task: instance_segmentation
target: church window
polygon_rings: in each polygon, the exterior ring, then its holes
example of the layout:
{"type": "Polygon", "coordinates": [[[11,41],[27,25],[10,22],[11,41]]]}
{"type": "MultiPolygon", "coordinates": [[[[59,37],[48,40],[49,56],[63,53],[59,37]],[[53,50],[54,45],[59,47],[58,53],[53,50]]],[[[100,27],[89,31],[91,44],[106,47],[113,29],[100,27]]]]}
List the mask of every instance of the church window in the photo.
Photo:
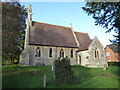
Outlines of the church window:
{"type": "Polygon", "coordinates": [[[73,49],[71,49],[71,58],[73,58],[73,49]]]}
{"type": "Polygon", "coordinates": [[[81,63],[81,56],[79,54],[79,58],[78,65],[82,64],[81,63]]]}
{"type": "Polygon", "coordinates": [[[95,49],[95,58],[97,58],[96,51],[95,49]]]}
{"type": "Polygon", "coordinates": [[[52,48],[50,48],[49,51],[49,57],[52,57],[52,48]]]}
{"type": "Polygon", "coordinates": [[[60,51],[60,57],[64,57],[64,52],[62,48],[60,51]]]}
{"type": "Polygon", "coordinates": [[[62,51],[62,57],[64,57],[64,51],[62,51]]]}
{"type": "Polygon", "coordinates": [[[110,53],[108,52],[107,51],[106,56],[110,56],[110,53]]]}
{"type": "Polygon", "coordinates": [[[99,51],[97,49],[97,58],[99,58],[99,51]]]}
{"type": "Polygon", "coordinates": [[[89,59],[88,55],[86,58],[87,59],[89,59]]]}
{"type": "Polygon", "coordinates": [[[36,50],[36,57],[41,57],[41,51],[39,47],[37,47],[36,50]]]}
{"type": "Polygon", "coordinates": [[[97,48],[95,51],[95,58],[99,58],[99,52],[97,48]]]}

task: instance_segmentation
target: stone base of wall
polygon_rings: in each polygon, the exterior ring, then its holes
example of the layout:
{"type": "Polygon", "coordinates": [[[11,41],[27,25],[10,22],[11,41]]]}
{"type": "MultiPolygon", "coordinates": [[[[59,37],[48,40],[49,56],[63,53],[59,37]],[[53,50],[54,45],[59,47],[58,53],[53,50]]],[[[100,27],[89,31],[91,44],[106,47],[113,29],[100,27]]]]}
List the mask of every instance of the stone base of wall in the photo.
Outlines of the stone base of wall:
{"type": "Polygon", "coordinates": [[[20,57],[19,65],[22,67],[30,66],[29,65],[29,53],[28,55],[25,49],[21,54],[20,57]]]}
{"type": "Polygon", "coordinates": [[[85,68],[86,67],[97,68],[108,68],[108,64],[107,63],[105,64],[97,64],[99,65],[95,64],[86,64],[85,68]]]}

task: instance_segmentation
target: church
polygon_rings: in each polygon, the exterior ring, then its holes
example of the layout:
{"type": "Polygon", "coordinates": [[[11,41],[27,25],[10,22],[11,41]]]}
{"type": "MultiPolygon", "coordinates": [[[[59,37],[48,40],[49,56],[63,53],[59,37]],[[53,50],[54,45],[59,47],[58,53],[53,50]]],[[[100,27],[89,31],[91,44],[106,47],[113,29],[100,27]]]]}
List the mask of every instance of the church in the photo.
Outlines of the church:
{"type": "Polygon", "coordinates": [[[104,51],[104,47],[96,36],[94,39],[90,39],[88,33],[76,32],[74,32],[72,27],[67,27],[55,25],[33,21],[32,20],[32,5],[29,5],[28,12],[28,17],[25,36],[25,42],[24,49],[20,56],[20,60],[19,62],[20,66],[39,66],[43,65],[47,66],[48,65],[52,65],[54,61],[55,60],[60,57],[66,57],[66,56],[70,58],[71,65],[79,65],[87,67],[103,68],[107,68],[108,66],[105,53],[104,51]]]}

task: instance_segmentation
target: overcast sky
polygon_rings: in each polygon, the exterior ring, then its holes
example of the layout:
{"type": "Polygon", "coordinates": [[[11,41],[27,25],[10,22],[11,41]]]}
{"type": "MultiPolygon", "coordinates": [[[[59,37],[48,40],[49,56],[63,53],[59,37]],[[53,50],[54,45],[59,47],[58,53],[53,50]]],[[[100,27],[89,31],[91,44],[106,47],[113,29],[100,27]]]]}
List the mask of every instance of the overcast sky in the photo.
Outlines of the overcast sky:
{"type": "Polygon", "coordinates": [[[25,5],[25,7],[28,7],[30,3],[32,6],[32,10],[33,14],[32,19],[34,21],[46,23],[51,24],[63,26],[70,27],[71,25],[70,25],[72,22],[72,28],[73,26],[74,31],[88,33],[91,39],[93,39],[96,35],[100,41],[103,45],[104,47],[109,44],[110,44],[109,39],[113,39],[113,35],[112,37],[113,32],[109,33],[105,33],[106,29],[103,28],[99,26],[95,26],[95,20],[91,17],[93,16],[88,16],[82,9],[81,7],[85,6],[85,3],[83,2],[21,2],[22,5],[25,5]]]}

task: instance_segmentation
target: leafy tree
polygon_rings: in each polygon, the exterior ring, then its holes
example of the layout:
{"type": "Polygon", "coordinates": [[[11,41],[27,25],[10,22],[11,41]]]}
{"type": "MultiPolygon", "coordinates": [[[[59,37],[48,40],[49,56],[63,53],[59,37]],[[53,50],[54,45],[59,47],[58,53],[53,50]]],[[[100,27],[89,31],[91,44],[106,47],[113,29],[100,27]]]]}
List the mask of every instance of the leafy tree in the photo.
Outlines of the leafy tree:
{"type": "Polygon", "coordinates": [[[24,35],[25,31],[24,31],[26,26],[25,25],[25,21],[27,17],[27,11],[26,13],[27,9],[23,6],[21,5],[19,1],[15,0],[11,0],[10,2],[2,2],[2,56],[3,62],[6,61],[13,63],[15,59],[18,59],[20,54],[23,49],[24,35]]]}
{"type": "Polygon", "coordinates": [[[71,68],[70,60],[67,56],[66,58],[58,58],[58,60],[55,60],[54,64],[55,70],[55,80],[57,84],[70,84],[75,82],[75,77],[74,73],[71,68]]]}
{"type": "Polygon", "coordinates": [[[104,28],[109,29],[105,32],[111,32],[111,30],[115,31],[116,35],[112,35],[116,38],[114,40],[110,40],[111,42],[116,43],[120,45],[120,2],[87,2],[84,8],[83,6],[82,8],[88,15],[92,15],[92,16],[95,20],[95,25],[99,25],[103,27],[104,28]]]}

